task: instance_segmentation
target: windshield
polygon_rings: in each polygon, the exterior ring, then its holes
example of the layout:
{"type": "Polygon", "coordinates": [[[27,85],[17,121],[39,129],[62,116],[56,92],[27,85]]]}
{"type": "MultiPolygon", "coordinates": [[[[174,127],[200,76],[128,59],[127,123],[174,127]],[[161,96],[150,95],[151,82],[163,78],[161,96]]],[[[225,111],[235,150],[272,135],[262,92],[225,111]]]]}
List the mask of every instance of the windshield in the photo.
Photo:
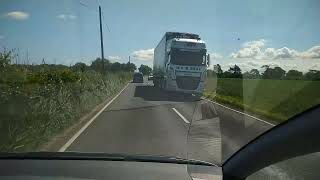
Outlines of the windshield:
{"type": "MultiPolygon", "coordinates": [[[[168,0],[154,1],[111,1],[67,0],[63,1],[41,0],[0,0],[0,152],[59,152],[71,151],[175,156],[190,159],[205,161],[220,165],[246,144],[264,132],[320,103],[320,22],[320,4],[317,0],[303,1],[200,1],[172,1],[168,0]],[[183,48],[175,47],[169,50],[166,46],[174,36],[180,42],[201,42],[206,49],[197,51],[190,44],[183,48]]],[[[300,173],[295,166],[289,173],[300,173]]],[[[268,173],[280,173],[281,167],[268,173]]],[[[283,169],[291,169],[290,163],[283,169]]]]}
{"type": "Polygon", "coordinates": [[[194,66],[204,66],[206,61],[206,53],[204,52],[198,52],[190,50],[191,51],[185,50],[181,50],[177,49],[179,50],[172,50],[170,55],[171,59],[170,62],[173,64],[177,65],[194,66]]]}

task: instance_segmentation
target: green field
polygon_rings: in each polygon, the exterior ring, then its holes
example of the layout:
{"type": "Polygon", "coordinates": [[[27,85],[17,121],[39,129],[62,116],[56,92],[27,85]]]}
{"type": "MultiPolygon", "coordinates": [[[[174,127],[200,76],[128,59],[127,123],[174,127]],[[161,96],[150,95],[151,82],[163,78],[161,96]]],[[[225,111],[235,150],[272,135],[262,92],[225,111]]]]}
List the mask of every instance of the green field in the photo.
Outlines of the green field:
{"type": "Polygon", "coordinates": [[[320,81],[287,80],[250,79],[231,79],[221,78],[217,79],[212,77],[207,80],[206,90],[204,94],[207,98],[242,109],[245,111],[253,113],[274,121],[282,122],[295,115],[307,109],[320,103],[320,81]]]}

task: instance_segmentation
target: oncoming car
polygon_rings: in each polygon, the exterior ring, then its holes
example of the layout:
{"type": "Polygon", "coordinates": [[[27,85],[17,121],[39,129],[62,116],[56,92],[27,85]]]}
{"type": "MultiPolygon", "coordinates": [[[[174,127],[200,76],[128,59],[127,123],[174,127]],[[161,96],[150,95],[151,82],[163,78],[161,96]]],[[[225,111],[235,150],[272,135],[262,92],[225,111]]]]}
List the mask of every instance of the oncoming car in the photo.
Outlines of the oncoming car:
{"type": "Polygon", "coordinates": [[[148,80],[153,80],[153,75],[151,73],[148,77],[148,80]]]}
{"type": "Polygon", "coordinates": [[[133,79],[133,83],[143,83],[143,74],[140,72],[136,72],[135,74],[134,72],[133,79]]]}

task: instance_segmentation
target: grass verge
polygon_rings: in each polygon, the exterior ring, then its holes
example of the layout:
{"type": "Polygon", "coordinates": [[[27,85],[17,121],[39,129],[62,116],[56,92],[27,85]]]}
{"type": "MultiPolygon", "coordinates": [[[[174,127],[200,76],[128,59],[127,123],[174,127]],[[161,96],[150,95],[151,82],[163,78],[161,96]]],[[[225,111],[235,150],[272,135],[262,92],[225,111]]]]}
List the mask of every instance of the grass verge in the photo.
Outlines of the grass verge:
{"type": "MultiPolygon", "coordinates": [[[[108,97],[112,96],[118,92],[131,78],[131,73],[119,72],[111,73],[103,75],[94,71],[76,72],[64,69],[65,70],[49,70],[22,74],[20,70],[9,70],[22,77],[20,82],[15,78],[11,79],[7,78],[0,81],[0,140],[0,152],[12,152],[33,151],[46,142],[52,137],[61,132],[66,128],[77,122],[81,116],[85,114],[108,97]]],[[[9,74],[3,71],[2,74],[9,74]]],[[[6,77],[13,77],[11,75],[6,77]]]]}
{"type": "Polygon", "coordinates": [[[281,122],[288,120],[289,118],[314,106],[320,103],[319,88],[320,90],[320,81],[286,80],[278,80],[256,79],[255,80],[249,79],[232,79],[222,78],[220,79],[208,78],[207,83],[207,87],[204,96],[215,101],[230,105],[255,114],[274,121],[281,122]],[[216,86],[212,85],[216,83],[216,86]]]}

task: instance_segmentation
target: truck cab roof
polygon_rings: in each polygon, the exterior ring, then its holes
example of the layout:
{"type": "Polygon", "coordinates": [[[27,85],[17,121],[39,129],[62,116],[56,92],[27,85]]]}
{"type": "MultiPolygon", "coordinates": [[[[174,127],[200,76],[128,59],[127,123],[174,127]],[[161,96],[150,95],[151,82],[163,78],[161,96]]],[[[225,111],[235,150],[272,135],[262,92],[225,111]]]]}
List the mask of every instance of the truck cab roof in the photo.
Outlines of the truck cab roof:
{"type": "Polygon", "coordinates": [[[197,34],[190,33],[176,32],[167,32],[166,31],[165,36],[167,40],[175,38],[182,38],[193,39],[200,40],[201,39],[199,35],[197,34]]]}
{"type": "Polygon", "coordinates": [[[206,43],[202,40],[193,39],[179,38],[174,38],[173,41],[179,42],[183,42],[198,43],[206,43]]]}

